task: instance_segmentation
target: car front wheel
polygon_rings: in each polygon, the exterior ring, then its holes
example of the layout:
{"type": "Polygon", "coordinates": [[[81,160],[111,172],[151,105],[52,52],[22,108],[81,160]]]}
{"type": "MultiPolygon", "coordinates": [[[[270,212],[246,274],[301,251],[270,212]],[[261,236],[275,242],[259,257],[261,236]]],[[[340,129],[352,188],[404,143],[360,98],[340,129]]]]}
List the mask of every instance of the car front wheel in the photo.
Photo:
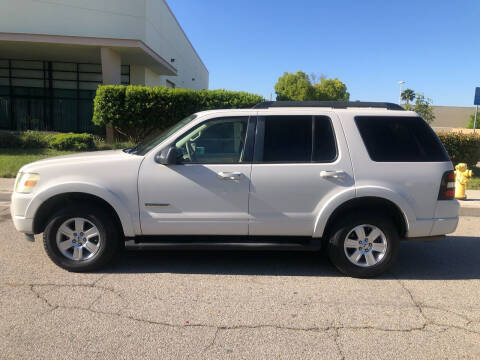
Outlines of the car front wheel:
{"type": "Polygon", "coordinates": [[[103,211],[94,207],[88,208],[68,207],[57,212],[49,221],[44,232],[43,240],[45,249],[48,255],[55,264],[69,271],[78,272],[83,272],[96,270],[106,265],[114,256],[120,248],[120,241],[118,229],[113,225],[114,221],[103,211]]]}

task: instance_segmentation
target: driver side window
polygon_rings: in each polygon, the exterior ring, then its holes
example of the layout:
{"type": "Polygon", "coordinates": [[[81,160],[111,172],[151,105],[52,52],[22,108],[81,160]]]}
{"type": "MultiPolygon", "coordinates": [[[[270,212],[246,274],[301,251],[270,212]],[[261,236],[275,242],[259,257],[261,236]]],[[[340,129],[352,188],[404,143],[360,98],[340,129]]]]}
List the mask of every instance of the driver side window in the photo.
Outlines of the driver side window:
{"type": "Polygon", "coordinates": [[[182,155],[181,159],[181,163],[228,164],[241,163],[244,159],[244,151],[248,121],[248,117],[229,117],[212,119],[202,123],[190,130],[176,141],[175,146],[182,155]]]}

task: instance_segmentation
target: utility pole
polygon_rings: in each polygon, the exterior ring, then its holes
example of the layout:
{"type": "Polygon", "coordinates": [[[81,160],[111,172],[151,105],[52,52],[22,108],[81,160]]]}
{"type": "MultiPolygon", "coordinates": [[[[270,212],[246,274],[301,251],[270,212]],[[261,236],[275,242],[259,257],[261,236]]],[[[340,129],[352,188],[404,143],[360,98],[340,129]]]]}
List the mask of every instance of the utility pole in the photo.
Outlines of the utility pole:
{"type": "Polygon", "coordinates": [[[477,132],[476,131],[477,116],[478,112],[478,105],[476,105],[476,109],[475,114],[473,126],[473,133],[477,132]]]}
{"type": "Polygon", "coordinates": [[[402,89],[402,85],[406,83],[406,81],[398,81],[399,87],[399,104],[401,104],[401,99],[402,89]]]}
{"type": "Polygon", "coordinates": [[[480,104],[480,87],[476,87],[475,91],[474,104],[476,106],[475,117],[474,115],[473,133],[477,132],[476,131],[477,117],[478,111],[478,107],[480,104]]]}

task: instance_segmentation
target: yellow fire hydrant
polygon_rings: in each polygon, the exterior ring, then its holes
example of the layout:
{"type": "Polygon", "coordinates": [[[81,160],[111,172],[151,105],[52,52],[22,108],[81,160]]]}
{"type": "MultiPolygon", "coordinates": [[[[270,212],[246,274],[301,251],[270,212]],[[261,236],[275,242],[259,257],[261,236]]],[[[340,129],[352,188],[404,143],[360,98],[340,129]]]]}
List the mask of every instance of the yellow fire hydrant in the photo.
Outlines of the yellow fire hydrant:
{"type": "Polygon", "coordinates": [[[456,183],[455,186],[455,198],[460,200],[464,200],[467,198],[466,195],[466,186],[472,176],[472,170],[468,170],[466,164],[464,163],[460,163],[455,166],[456,183]]]}

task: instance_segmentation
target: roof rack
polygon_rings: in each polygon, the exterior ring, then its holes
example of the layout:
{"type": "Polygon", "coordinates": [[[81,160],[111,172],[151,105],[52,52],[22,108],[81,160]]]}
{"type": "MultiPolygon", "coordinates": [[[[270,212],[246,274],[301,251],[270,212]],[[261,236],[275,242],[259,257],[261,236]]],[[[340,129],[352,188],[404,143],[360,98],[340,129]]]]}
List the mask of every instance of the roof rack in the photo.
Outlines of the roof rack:
{"type": "Polygon", "coordinates": [[[279,108],[290,107],[327,107],[336,109],[355,108],[383,108],[389,110],[405,110],[403,107],[397,104],[385,102],[365,102],[357,101],[353,102],[333,101],[267,101],[256,104],[253,108],[256,109],[279,108]]]}

